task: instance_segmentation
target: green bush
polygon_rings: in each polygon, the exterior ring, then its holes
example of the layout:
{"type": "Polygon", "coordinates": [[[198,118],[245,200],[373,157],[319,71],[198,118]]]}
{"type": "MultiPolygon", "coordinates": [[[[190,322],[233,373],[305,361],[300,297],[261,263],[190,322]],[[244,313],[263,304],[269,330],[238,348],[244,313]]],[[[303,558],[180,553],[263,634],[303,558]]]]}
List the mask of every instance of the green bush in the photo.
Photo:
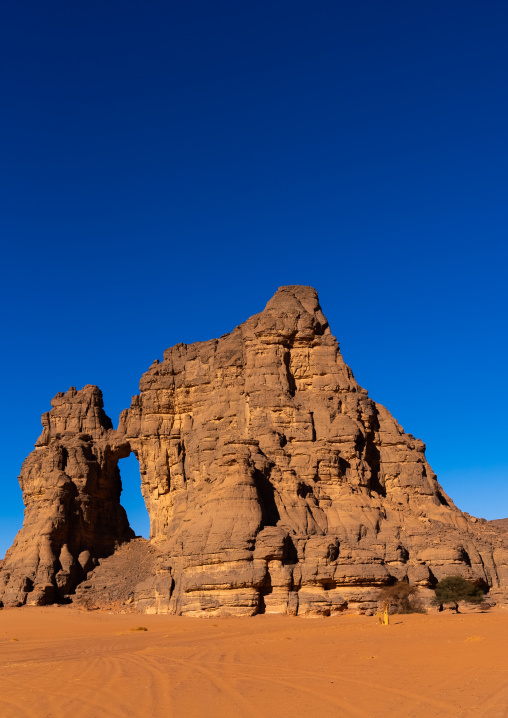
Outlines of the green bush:
{"type": "Polygon", "coordinates": [[[408,613],[423,613],[424,611],[420,601],[416,594],[416,587],[404,581],[399,581],[380,590],[378,596],[378,600],[384,602],[388,602],[388,607],[389,613],[407,614],[408,613]]]}
{"type": "Polygon", "coordinates": [[[472,581],[467,580],[460,576],[450,576],[439,581],[435,588],[436,598],[434,602],[441,605],[445,603],[465,601],[469,603],[481,603],[484,599],[484,591],[472,581]]]}

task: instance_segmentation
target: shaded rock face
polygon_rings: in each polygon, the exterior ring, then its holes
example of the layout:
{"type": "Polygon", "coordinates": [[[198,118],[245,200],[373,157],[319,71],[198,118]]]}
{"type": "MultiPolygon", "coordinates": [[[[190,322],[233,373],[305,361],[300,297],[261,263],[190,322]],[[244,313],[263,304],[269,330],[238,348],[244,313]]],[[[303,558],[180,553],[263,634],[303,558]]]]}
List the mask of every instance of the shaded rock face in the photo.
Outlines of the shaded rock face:
{"type": "MultiPolygon", "coordinates": [[[[105,556],[130,535],[119,502],[120,482],[115,462],[133,450],[140,463],[143,494],[151,520],[150,573],[123,597],[140,611],[196,615],[250,615],[260,612],[325,615],[347,609],[374,610],[379,587],[405,577],[424,590],[451,573],[473,578],[499,590],[508,584],[507,533],[461,513],[443,492],[424,456],[425,444],[404,432],[385,408],[372,401],[345,364],[312,287],[290,286],[279,290],[263,311],[218,340],[173,347],[165,352],[163,361],[154,363],[140,381],[140,393],[121,417],[116,433],[102,415],[102,401],[91,414],[83,408],[79,416],[89,424],[86,441],[80,437],[85,430],[75,419],[75,408],[67,412],[54,405],[55,420],[43,433],[44,465],[36,449],[23,466],[21,481],[28,508],[34,504],[37,480],[48,482],[57,499],[49,497],[52,521],[60,517],[52,560],[40,560],[41,580],[25,570],[21,557],[34,545],[34,527],[44,511],[28,511],[24,527],[8,555],[0,578],[11,572],[3,603],[30,590],[11,577],[27,576],[36,586],[64,583],[67,593],[83,575],[78,571],[70,581],[60,559],[64,545],[76,562],[85,549],[93,557],[105,556]],[[92,462],[111,489],[110,519],[101,518],[100,526],[110,531],[99,552],[95,548],[103,533],[83,530],[81,522],[71,518],[65,491],[61,491],[54,472],[62,472],[78,490],[80,506],[95,506],[95,492],[79,493],[83,469],[69,471],[58,458],[63,436],[67,445],[96,453],[92,462]]],[[[80,598],[86,605],[86,589],[98,596],[100,586],[122,581],[121,561],[112,556],[80,588],[80,598]]],[[[87,387],[81,392],[100,397],[99,389],[87,387]]]]}
{"type": "Polygon", "coordinates": [[[131,447],[123,440],[117,441],[117,435],[103,409],[102,392],[95,386],[86,386],[80,392],[72,388],[64,394],[60,393],[52,400],[52,410],[42,416],[43,432],[34,450],[24,462],[19,479],[26,509],[24,524],[6,555],[0,575],[0,598],[4,605],[43,604],[64,600],[97,564],[99,558],[110,555],[118,544],[133,537],[124,509],[120,505],[121,481],[117,464],[119,459],[129,455],[131,447]]]}

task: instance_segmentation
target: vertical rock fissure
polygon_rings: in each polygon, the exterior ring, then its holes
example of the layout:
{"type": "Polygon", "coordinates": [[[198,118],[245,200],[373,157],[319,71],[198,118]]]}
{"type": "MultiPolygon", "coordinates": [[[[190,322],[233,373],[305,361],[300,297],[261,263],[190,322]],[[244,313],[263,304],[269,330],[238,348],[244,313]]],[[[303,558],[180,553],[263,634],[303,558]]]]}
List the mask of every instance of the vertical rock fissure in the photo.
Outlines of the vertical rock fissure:
{"type": "Polygon", "coordinates": [[[280,519],[280,516],[275,499],[275,490],[268,475],[267,477],[260,469],[254,469],[254,478],[259,502],[261,509],[261,525],[259,530],[268,526],[276,526],[280,519]]]}
{"type": "Polygon", "coordinates": [[[296,381],[290,367],[291,359],[291,354],[290,349],[284,353],[283,360],[286,372],[287,383],[288,387],[288,392],[291,397],[294,397],[296,393],[296,381]]]}

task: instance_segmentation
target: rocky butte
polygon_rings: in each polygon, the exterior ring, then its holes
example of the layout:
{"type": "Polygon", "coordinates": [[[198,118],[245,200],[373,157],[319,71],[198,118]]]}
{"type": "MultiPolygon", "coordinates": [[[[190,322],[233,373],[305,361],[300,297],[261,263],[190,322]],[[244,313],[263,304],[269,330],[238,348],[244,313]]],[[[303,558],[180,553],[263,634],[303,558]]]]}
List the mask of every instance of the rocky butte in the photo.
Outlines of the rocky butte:
{"type": "Polygon", "coordinates": [[[127,606],[143,612],[194,615],[251,615],[262,612],[301,615],[327,615],[347,609],[371,612],[379,589],[397,579],[409,579],[424,594],[442,577],[459,574],[488,586],[497,600],[506,600],[508,589],[508,535],[503,527],[462,513],[444,493],[425,457],[425,445],[403,430],[387,410],[369,398],[344,361],[320,307],[316,290],[306,286],[280,287],[265,309],[220,339],[172,347],[141,377],[140,390],[114,430],[103,408],[101,391],[94,385],[56,395],[50,411],[42,416],[43,433],[21,469],[20,482],[26,507],[24,524],[6,555],[0,574],[0,598],[4,606],[41,605],[53,602],[127,606]],[[151,521],[150,541],[134,537],[120,502],[121,487],[118,460],[133,452],[139,460],[143,494],[151,521]]]}

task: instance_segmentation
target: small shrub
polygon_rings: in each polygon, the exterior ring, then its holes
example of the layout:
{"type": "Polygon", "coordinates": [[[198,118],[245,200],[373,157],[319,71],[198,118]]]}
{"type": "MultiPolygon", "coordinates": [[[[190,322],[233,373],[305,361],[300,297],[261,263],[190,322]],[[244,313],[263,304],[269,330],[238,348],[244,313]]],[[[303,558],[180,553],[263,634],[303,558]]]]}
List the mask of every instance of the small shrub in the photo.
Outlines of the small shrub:
{"type": "Polygon", "coordinates": [[[389,613],[397,613],[401,614],[414,613],[423,613],[424,610],[417,595],[417,587],[404,581],[397,581],[397,582],[380,590],[378,596],[378,600],[388,603],[388,607],[389,613]]]}
{"type": "Polygon", "coordinates": [[[450,576],[439,581],[435,588],[436,598],[434,602],[439,605],[447,603],[457,603],[460,601],[476,604],[484,602],[484,591],[472,581],[470,581],[460,576],[450,576]]]}
{"type": "Polygon", "coordinates": [[[130,629],[133,631],[141,631],[145,632],[149,630],[145,627],[140,626],[138,627],[130,629]]]}

